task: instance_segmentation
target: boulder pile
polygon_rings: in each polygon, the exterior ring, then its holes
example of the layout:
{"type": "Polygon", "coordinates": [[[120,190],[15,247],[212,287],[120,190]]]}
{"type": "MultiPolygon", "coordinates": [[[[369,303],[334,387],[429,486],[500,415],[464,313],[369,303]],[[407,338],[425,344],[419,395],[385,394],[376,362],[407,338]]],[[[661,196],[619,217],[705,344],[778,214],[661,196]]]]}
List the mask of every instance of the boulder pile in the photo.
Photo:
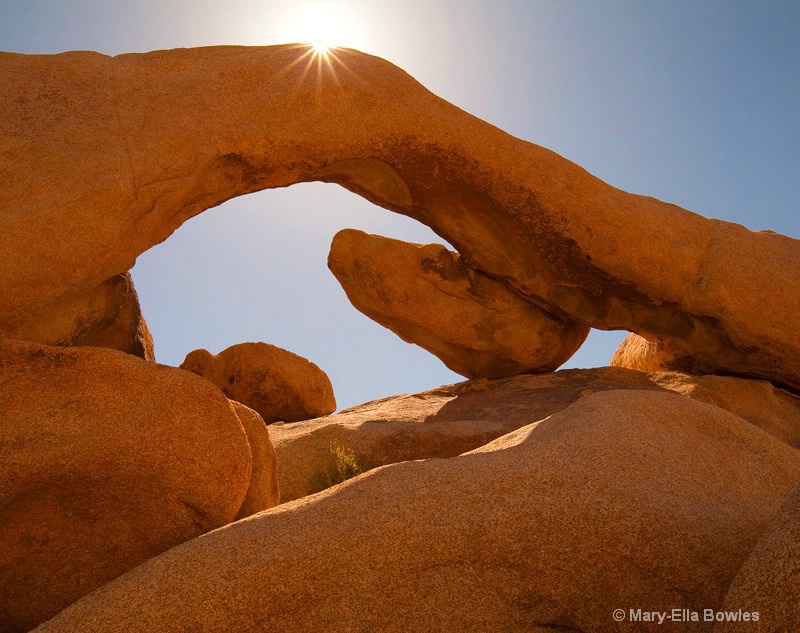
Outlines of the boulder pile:
{"type": "Polygon", "coordinates": [[[557,154],[512,136],[454,107],[384,60],[347,49],[320,65],[306,46],[188,48],[109,57],[86,51],[43,56],[0,53],[0,539],[0,631],[19,632],[192,631],[661,631],[654,615],[678,609],[691,631],[789,631],[797,628],[800,489],[800,241],[770,232],[756,232],[614,188],[557,154]],[[196,349],[179,368],[158,365],[129,272],[137,257],[197,214],[239,194],[306,181],[328,181],[428,225],[458,252],[345,230],[334,238],[328,264],[356,307],[472,380],[419,393],[385,398],[336,413],[328,376],[310,361],[266,343],[238,344],[215,355],[196,349]],[[631,331],[607,368],[554,371],[582,344],[590,327],[631,331]]]}
{"type": "MultiPolygon", "coordinates": [[[[405,462],[377,469],[329,490],[230,525],[154,558],[70,607],[40,628],[41,633],[120,630],[147,633],[181,630],[376,631],[443,630],[540,631],[550,629],[619,631],[612,615],[616,607],[646,605],[653,611],[669,611],[677,605],[696,611],[723,603],[726,589],[781,506],[800,482],[800,453],[730,412],[671,393],[614,390],[590,395],[540,422],[529,424],[474,451],[452,458],[405,462]]],[[[633,622],[627,630],[643,630],[633,622]]]]}
{"type": "Polygon", "coordinates": [[[360,470],[408,460],[453,457],[482,446],[499,437],[565,409],[581,398],[594,393],[618,390],[674,393],[730,411],[790,446],[800,450],[800,398],[775,387],[768,382],[716,376],[697,376],[674,372],[647,373],[625,369],[608,367],[592,369],[567,370],[537,375],[524,375],[493,381],[469,381],[420,393],[395,396],[353,407],[323,418],[270,426],[270,435],[281,466],[281,499],[285,502],[316,492],[336,470],[337,449],[351,453],[360,470]]]}
{"type": "Polygon", "coordinates": [[[151,363],[117,351],[89,347],[59,348],[0,338],[0,599],[0,631],[27,631],[86,594],[155,555],[234,520],[243,505],[252,513],[278,504],[277,494],[263,495],[277,485],[274,458],[267,462],[262,454],[271,450],[265,426],[258,441],[242,424],[243,417],[215,387],[188,372],[151,363]]]}

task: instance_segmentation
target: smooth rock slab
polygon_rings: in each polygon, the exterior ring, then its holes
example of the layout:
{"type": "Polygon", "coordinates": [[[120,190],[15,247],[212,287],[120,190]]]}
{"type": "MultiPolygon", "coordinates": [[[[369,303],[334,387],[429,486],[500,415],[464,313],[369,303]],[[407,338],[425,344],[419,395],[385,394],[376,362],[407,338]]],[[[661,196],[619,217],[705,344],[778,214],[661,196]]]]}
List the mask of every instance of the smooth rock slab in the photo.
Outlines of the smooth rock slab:
{"type": "Polygon", "coordinates": [[[517,295],[502,283],[466,265],[459,255],[438,244],[418,245],[345,228],[334,236],[328,260],[328,266],[355,307],[408,342],[415,343],[435,355],[450,369],[469,378],[497,378],[525,373],[541,373],[555,370],[573,355],[586,338],[591,328],[558,318],[517,295]]]}
{"type": "Polygon", "coordinates": [[[228,401],[212,385],[186,372],[148,362],[120,352],[96,348],[58,348],[0,339],[0,631],[27,631],[86,594],[155,555],[233,520],[241,505],[250,480],[251,454],[244,430],[228,401]]]}
{"type": "Polygon", "coordinates": [[[337,406],[329,378],[317,365],[298,355],[276,346],[261,342],[250,342],[233,345],[215,355],[202,348],[189,353],[180,367],[206,379],[216,386],[228,397],[253,409],[268,423],[280,420],[293,421],[315,418],[333,412],[337,406]]]}
{"type": "Polygon", "coordinates": [[[775,387],[768,382],[716,376],[696,376],[675,372],[646,373],[618,368],[577,369],[494,380],[468,381],[419,393],[394,396],[359,405],[320,419],[270,426],[270,435],[281,465],[281,497],[285,502],[316,492],[337,478],[335,449],[347,450],[361,469],[408,460],[456,456],[479,447],[500,436],[562,410],[577,400],[593,393],[613,390],[670,391],[718,406],[734,413],[795,448],[800,448],[800,398],[775,387]]]}
{"type": "MultiPolygon", "coordinates": [[[[165,553],[93,593],[39,628],[40,633],[119,631],[153,633],[179,630],[358,631],[460,630],[523,631],[570,630],[606,632],[647,630],[639,623],[615,623],[612,610],[629,605],[646,605],[655,610],[719,606],[731,580],[773,516],[800,482],[800,453],[727,411],[674,394],[622,391],[592,394],[542,422],[524,427],[477,450],[452,459],[409,462],[380,468],[315,496],[286,504],[223,528],[165,553]]],[[[685,630],[710,630],[703,623],[685,630]]]]}

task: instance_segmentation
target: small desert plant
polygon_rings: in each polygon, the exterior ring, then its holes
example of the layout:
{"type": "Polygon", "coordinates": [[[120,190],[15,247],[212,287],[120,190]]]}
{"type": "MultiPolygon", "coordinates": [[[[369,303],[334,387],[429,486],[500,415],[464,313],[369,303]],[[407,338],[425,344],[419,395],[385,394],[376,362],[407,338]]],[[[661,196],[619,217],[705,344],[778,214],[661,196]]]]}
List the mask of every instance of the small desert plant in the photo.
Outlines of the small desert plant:
{"type": "Polygon", "coordinates": [[[336,483],[340,483],[356,476],[363,471],[356,458],[354,452],[350,449],[332,444],[331,445],[331,451],[334,457],[334,461],[336,472],[336,483]]]}
{"type": "Polygon", "coordinates": [[[332,462],[325,470],[319,471],[312,477],[311,482],[312,492],[318,492],[343,482],[360,474],[366,470],[360,465],[356,456],[352,449],[342,446],[331,440],[330,449],[330,453],[332,457],[332,462]]]}

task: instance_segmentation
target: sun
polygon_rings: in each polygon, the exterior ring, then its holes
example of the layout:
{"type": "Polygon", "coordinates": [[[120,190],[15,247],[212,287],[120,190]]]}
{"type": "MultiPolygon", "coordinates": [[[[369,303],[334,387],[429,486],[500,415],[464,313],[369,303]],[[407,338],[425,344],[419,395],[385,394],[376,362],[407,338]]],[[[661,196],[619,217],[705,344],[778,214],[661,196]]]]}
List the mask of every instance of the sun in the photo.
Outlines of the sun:
{"type": "Polygon", "coordinates": [[[333,47],[342,45],[342,40],[348,36],[346,23],[342,21],[342,16],[332,9],[323,10],[319,9],[306,15],[302,29],[307,34],[305,38],[318,54],[326,53],[333,47]]]}
{"type": "Polygon", "coordinates": [[[291,41],[309,44],[317,55],[327,55],[332,49],[343,46],[350,47],[358,47],[363,35],[357,20],[334,3],[304,5],[296,9],[294,13],[286,15],[280,29],[283,41],[291,41]]]}
{"type": "Polygon", "coordinates": [[[327,43],[327,40],[322,39],[309,42],[312,48],[315,55],[325,56],[329,54],[331,49],[333,46],[327,43]]]}

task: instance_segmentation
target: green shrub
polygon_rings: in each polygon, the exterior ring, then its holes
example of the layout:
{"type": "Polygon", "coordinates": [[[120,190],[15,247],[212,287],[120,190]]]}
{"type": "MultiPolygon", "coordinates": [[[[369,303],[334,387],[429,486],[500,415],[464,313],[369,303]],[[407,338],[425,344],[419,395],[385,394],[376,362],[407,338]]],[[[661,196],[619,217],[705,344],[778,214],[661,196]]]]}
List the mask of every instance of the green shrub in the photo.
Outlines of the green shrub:
{"type": "Polygon", "coordinates": [[[330,445],[331,462],[323,470],[319,471],[312,477],[311,482],[312,493],[318,492],[343,482],[356,476],[368,470],[361,465],[352,449],[338,444],[332,441],[330,445]]]}
{"type": "Polygon", "coordinates": [[[340,483],[354,477],[363,472],[361,467],[358,463],[354,453],[351,449],[331,444],[331,451],[334,457],[334,461],[336,472],[336,483],[340,483]]]}

